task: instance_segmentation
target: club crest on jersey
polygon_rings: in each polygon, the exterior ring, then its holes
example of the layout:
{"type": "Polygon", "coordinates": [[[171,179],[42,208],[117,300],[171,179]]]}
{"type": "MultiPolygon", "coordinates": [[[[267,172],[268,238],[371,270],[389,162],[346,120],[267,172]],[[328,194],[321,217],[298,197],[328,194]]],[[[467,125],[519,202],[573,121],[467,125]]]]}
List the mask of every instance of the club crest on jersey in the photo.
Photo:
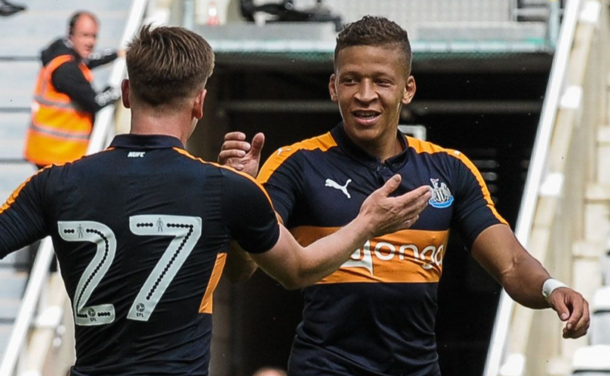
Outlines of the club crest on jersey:
{"type": "Polygon", "coordinates": [[[446,208],[450,206],[454,200],[451,192],[445,183],[441,182],[439,187],[439,178],[430,180],[432,184],[431,188],[432,196],[428,203],[433,207],[438,208],[446,208]]]}

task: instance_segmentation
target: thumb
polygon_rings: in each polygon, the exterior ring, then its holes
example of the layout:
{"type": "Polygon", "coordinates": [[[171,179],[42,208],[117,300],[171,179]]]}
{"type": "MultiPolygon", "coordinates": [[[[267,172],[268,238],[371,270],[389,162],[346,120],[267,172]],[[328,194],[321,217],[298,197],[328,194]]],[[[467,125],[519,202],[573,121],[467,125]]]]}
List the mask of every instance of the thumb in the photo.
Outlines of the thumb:
{"type": "Polygon", "coordinates": [[[401,180],[401,176],[397,174],[396,174],[386,181],[386,182],[379,190],[379,191],[382,195],[386,197],[388,196],[397,189],[400,184],[401,180]]]}
{"type": "Polygon", "coordinates": [[[261,152],[264,145],[265,139],[265,137],[263,133],[257,133],[253,138],[251,143],[251,147],[250,154],[255,158],[260,158],[261,152]]]}

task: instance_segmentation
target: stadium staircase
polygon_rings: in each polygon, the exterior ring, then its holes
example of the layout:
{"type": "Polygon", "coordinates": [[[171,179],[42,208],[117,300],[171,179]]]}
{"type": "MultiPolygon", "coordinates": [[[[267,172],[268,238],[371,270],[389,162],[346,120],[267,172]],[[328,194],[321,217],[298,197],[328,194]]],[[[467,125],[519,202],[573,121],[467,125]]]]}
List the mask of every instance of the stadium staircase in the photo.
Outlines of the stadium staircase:
{"type": "Polygon", "coordinates": [[[610,57],[607,46],[610,41],[610,16],[607,2],[592,0],[569,0],[566,5],[539,125],[518,221],[515,231],[519,239],[533,255],[543,263],[555,278],[562,280],[583,294],[590,303],[594,317],[588,335],[577,340],[563,340],[561,336],[562,324],[551,310],[534,311],[515,304],[504,292],[501,298],[486,365],[484,376],[514,376],[533,375],[556,376],[593,376],[610,375],[610,337],[607,332],[610,297],[607,292],[609,266],[607,259],[610,230],[610,175],[607,167],[610,156],[610,106],[610,57]]]}
{"type": "MultiPolygon", "coordinates": [[[[79,10],[91,11],[99,18],[100,27],[96,49],[111,48],[120,48],[141,24],[145,13],[154,11],[158,1],[135,0],[131,1],[119,0],[64,0],[58,1],[31,0],[18,2],[27,6],[27,10],[8,17],[0,17],[0,92],[0,201],[4,202],[17,187],[37,170],[23,158],[24,142],[30,119],[30,106],[36,78],[40,67],[39,52],[54,39],[67,33],[67,21],[72,13],[79,10]]],[[[72,346],[62,346],[58,351],[63,337],[71,342],[71,322],[64,323],[71,315],[63,315],[64,311],[71,312],[59,274],[49,272],[53,251],[49,241],[45,240],[10,255],[0,261],[0,372],[2,376],[16,375],[65,375],[67,367],[73,361],[72,346]],[[47,361],[55,356],[55,362],[47,361]]],[[[115,106],[109,106],[97,114],[91,152],[103,148],[114,133],[116,111],[115,106]]],[[[94,87],[99,91],[108,85],[117,86],[124,74],[124,60],[119,59],[114,63],[94,70],[94,87]]]]}
{"type": "MultiPolygon", "coordinates": [[[[607,61],[608,23],[607,4],[604,0],[569,0],[565,4],[578,4],[579,21],[573,32],[568,54],[570,63],[563,66],[557,95],[547,94],[543,111],[553,115],[542,115],[540,129],[544,120],[552,124],[546,136],[546,145],[536,149],[543,159],[538,163],[533,156],[531,163],[541,165],[538,175],[527,179],[534,198],[524,198],[520,216],[530,210],[530,222],[520,225],[527,228],[519,239],[550,268],[554,275],[582,291],[589,300],[602,283],[599,258],[607,251],[606,238],[610,232],[610,178],[603,168],[610,160],[608,82],[610,78],[607,61]],[[594,119],[589,114],[599,114],[605,108],[605,113],[594,119]],[[555,97],[556,103],[548,104],[550,97],[555,97]],[[597,10],[600,17],[591,16],[597,10]]],[[[51,40],[65,33],[66,21],[71,13],[80,9],[94,11],[101,21],[98,48],[120,46],[131,31],[141,23],[145,13],[152,21],[170,17],[168,6],[186,15],[194,0],[161,1],[89,0],[21,0],[29,9],[10,17],[0,17],[0,125],[0,202],[36,170],[22,156],[23,143],[29,122],[31,96],[39,66],[38,53],[51,40]],[[134,18],[138,24],[129,26],[134,18]]],[[[66,368],[73,359],[71,337],[70,308],[58,273],[48,273],[53,249],[46,239],[40,245],[11,255],[0,262],[0,371],[0,376],[65,375],[66,368]],[[37,248],[37,255],[33,266],[31,260],[37,248]]],[[[505,298],[506,304],[500,307],[484,376],[513,376],[522,375],[569,376],[574,353],[587,345],[588,339],[570,342],[562,341],[556,334],[561,332],[553,312],[534,312],[516,307],[505,298]]],[[[497,47],[497,36],[511,35],[506,31],[516,31],[515,40],[525,28],[540,40],[542,31],[559,33],[559,29],[540,27],[542,23],[552,23],[561,1],[515,0],[513,8],[515,18],[528,24],[517,30],[511,26],[506,30],[497,29],[490,46],[497,47]]],[[[98,114],[90,152],[103,148],[115,129],[121,125],[115,120],[120,117],[115,108],[106,108],[98,114]]],[[[118,85],[125,65],[119,61],[114,66],[95,70],[95,86],[100,89],[109,84],[118,85]]],[[[446,24],[438,27],[422,25],[419,31],[422,37],[447,34],[453,31],[446,24]]],[[[414,42],[416,49],[433,44],[421,39],[414,42]]],[[[518,48],[518,43],[507,43],[508,48],[518,48]]],[[[340,0],[328,0],[328,4],[342,4],[340,0]]],[[[214,45],[215,49],[222,51],[222,45],[214,45]]],[[[190,20],[181,20],[187,28],[190,20]]],[[[536,140],[538,147],[545,142],[536,140]]]]}

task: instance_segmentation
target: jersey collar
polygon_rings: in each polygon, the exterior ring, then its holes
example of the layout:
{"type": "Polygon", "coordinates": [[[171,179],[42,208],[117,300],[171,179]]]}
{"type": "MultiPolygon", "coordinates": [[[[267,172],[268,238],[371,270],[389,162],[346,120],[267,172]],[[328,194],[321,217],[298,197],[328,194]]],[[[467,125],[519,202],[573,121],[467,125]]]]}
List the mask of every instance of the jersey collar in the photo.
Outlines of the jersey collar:
{"type": "Polygon", "coordinates": [[[344,130],[343,124],[341,121],[335,128],[331,130],[331,135],[336,141],[339,147],[345,151],[349,155],[361,163],[366,165],[371,168],[376,168],[378,165],[383,164],[390,166],[392,170],[396,171],[402,167],[407,161],[408,155],[407,151],[408,145],[406,138],[401,132],[397,130],[397,137],[402,145],[403,151],[383,162],[377,157],[362,149],[351,140],[344,130]]]}
{"type": "Polygon", "coordinates": [[[124,148],[144,150],[167,148],[172,148],[176,147],[184,150],[184,146],[179,139],[171,136],[159,135],[147,135],[125,134],[115,136],[115,137],[109,147],[120,148],[124,148]]]}

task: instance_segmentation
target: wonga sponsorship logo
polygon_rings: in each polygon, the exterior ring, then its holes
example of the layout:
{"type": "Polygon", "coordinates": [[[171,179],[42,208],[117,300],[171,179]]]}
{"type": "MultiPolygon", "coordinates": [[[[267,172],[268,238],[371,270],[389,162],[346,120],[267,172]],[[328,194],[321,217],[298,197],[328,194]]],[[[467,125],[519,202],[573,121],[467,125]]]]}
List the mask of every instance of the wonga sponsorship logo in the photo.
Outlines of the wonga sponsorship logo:
{"type": "Polygon", "coordinates": [[[404,230],[383,237],[368,240],[352,254],[349,260],[343,264],[339,270],[318,283],[364,282],[438,282],[442,273],[442,265],[448,237],[448,231],[430,231],[404,230]]]}

